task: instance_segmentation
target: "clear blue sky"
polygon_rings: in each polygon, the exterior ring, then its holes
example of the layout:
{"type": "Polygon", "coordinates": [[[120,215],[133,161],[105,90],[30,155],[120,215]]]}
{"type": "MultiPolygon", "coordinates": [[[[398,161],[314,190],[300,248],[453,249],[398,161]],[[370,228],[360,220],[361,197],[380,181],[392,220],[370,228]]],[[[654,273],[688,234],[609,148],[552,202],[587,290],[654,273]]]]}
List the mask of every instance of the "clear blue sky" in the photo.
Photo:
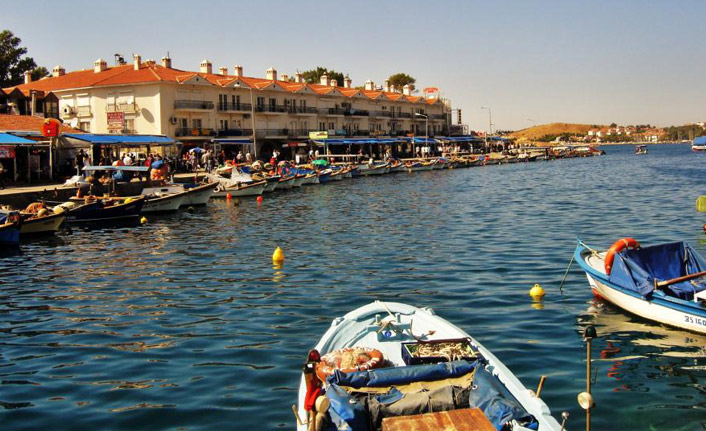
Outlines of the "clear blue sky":
{"type": "Polygon", "coordinates": [[[159,59],[169,51],[175,68],[197,70],[201,59],[210,59],[215,68],[242,64],[247,76],[263,76],[271,65],[283,74],[323,66],[350,74],[354,85],[361,85],[369,78],[379,84],[392,73],[405,72],[417,78],[418,87],[437,86],[463,113],[464,122],[477,130],[487,129],[488,113],[479,107],[491,106],[495,128],[518,129],[531,126],[530,118],[538,123],[563,122],[671,125],[706,120],[706,33],[704,27],[706,4],[703,0],[656,1],[650,0],[461,1],[292,1],[126,0],[114,1],[92,0],[36,1],[3,0],[0,28],[13,30],[38,64],[49,68],[61,63],[68,71],[90,67],[99,56],[112,63],[114,53],[159,59]]]}

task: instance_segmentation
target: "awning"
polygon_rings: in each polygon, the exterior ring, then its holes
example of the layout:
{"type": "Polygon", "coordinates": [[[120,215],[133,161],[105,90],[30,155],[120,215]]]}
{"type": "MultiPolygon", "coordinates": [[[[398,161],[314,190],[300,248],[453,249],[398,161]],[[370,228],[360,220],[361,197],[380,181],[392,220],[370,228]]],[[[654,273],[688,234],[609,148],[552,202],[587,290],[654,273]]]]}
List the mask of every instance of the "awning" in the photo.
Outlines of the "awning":
{"type": "Polygon", "coordinates": [[[402,138],[407,142],[418,144],[420,143],[431,144],[435,144],[439,143],[434,139],[433,138],[417,137],[404,137],[406,138],[402,138]]]}
{"type": "Polygon", "coordinates": [[[475,136],[470,136],[463,136],[441,137],[436,137],[436,139],[445,143],[453,143],[480,142],[484,142],[484,140],[475,136]]]}
{"type": "Polygon", "coordinates": [[[20,137],[7,133],[0,133],[0,145],[46,145],[46,143],[41,143],[31,140],[20,137]]]}
{"type": "Polygon", "coordinates": [[[82,167],[82,171],[90,171],[88,172],[97,171],[120,171],[141,172],[145,172],[149,171],[150,167],[146,166],[140,166],[136,165],[128,166],[114,166],[110,165],[100,166],[89,166],[91,165],[82,167]]]}
{"type": "Polygon", "coordinates": [[[326,145],[352,145],[369,144],[373,145],[390,144],[399,143],[404,141],[404,138],[399,139],[395,138],[363,138],[361,139],[322,139],[312,141],[316,144],[321,146],[326,145]]]}
{"type": "Polygon", "coordinates": [[[76,140],[88,143],[92,145],[111,145],[127,147],[133,146],[152,145],[174,145],[177,143],[172,138],[162,135],[134,135],[100,134],[62,134],[60,138],[66,138],[72,140],[76,140]]]}
{"type": "Polygon", "coordinates": [[[214,143],[225,144],[235,144],[248,145],[253,143],[253,140],[251,138],[241,137],[230,137],[226,138],[215,138],[210,141],[214,143]]]}

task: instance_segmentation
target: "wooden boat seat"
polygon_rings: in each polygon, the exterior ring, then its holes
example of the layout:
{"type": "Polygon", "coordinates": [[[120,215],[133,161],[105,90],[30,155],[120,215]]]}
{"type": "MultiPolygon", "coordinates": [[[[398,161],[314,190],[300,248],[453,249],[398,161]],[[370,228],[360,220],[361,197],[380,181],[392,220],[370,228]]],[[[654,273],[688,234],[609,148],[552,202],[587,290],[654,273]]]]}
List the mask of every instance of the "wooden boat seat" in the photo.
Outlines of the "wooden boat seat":
{"type": "Polygon", "coordinates": [[[382,422],[382,431],[435,431],[439,430],[450,431],[496,431],[492,424],[479,408],[467,408],[448,411],[406,416],[384,418],[382,422]]]}

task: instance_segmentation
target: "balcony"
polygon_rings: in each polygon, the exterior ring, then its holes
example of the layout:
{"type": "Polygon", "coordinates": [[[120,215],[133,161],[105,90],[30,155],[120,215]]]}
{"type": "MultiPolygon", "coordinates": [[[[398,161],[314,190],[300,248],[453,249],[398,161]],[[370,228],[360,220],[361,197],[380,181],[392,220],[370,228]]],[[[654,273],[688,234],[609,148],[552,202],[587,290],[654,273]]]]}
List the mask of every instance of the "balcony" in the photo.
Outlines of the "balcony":
{"type": "Polygon", "coordinates": [[[369,111],[365,110],[359,110],[351,109],[347,111],[345,111],[345,115],[350,116],[368,116],[370,115],[369,111]]]}
{"type": "Polygon", "coordinates": [[[302,107],[288,106],[288,113],[296,115],[316,115],[318,112],[317,108],[313,107],[302,107]]]}
{"type": "Polygon", "coordinates": [[[106,108],[107,112],[117,112],[134,113],[138,110],[134,103],[118,103],[116,104],[108,104],[106,108]]]}
{"type": "Polygon", "coordinates": [[[398,115],[397,116],[401,118],[406,118],[408,119],[412,117],[412,114],[410,113],[401,112],[403,113],[398,113],[398,115]]]}
{"type": "Polygon", "coordinates": [[[319,115],[324,116],[341,116],[345,115],[346,111],[346,110],[339,108],[319,108],[318,111],[319,115]]]}
{"type": "Polygon", "coordinates": [[[430,117],[430,119],[435,120],[444,120],[446,119],[446,115],[444,114],[431,114],[430,117]]]}
{"type": "Polygon", "coordinates": [[[256,136],[259,138],[276,138],[289,137],[289,129],[285,128],[275,128],[273,129],[269,128],[264,129],[256,129],[256,136]]]}
{"type": "Polygon", "coordinates": [[[392,113],[393,112],[388,111],[384,110],[386,111],[372,111],[372,115],[378,117],[389,118],[393,116],[392,113]]]}
{"type": "Polygon", "coordinates": [[[211,101],[205,101],[183,100],[176,100],[174,104],[174,110],[210,110],[214,109],[215,104],[211,101]]]}
{"type": "Polygon", "coordinates": [[[92,115],[90,106],[78,106],[76,109],[76,116],[79,117],[89,117],[92,115]]]}
{"type": "Polygon", "coordinates": [[[249,113],[252,109],[252,105],[249,103],[230,104],[224,103],[218,103],[218,112],[245,112],[249,113]]]}
{"type": "Polygon", "coordinates": [[[175,136],[180,137],[186,137],[184,138],[192,137],[215,136],[215,131],[210,128],[177,128],[175,132],[175,136]]]}
{"type": "Polygon", "coordinates": [[[252,129],[225,129],[217,131],[217,137],[247,137],[252,136],[252,129]]]}
{"type": "Polygon", "coordinates": [[[255,111],[267,114],[284,114],[288,113],[289,107],[282,105],[258,105],[255,107],[255,111]]]}

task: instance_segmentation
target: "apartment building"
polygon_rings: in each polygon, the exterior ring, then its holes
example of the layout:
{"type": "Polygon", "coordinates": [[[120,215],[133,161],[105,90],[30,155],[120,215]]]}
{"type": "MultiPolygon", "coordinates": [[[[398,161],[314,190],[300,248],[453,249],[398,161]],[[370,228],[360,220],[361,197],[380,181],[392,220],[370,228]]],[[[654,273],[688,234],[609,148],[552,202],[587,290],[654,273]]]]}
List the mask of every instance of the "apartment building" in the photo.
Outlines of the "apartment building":
{"type": "Polygon", "coordinates": [[[51,76],[35,82],[27,75],[23,85],[6,89],[0,95],[0,103],[21,113],[54,116],[73,126],[92,133],[164,134],[173,137],[187,145],[205,145],[213,140],[242,139],[256,146],[255,151],[306,142],[310,132],[326,131],[329,136],[366,137],[424,136],[427,132],[430,136],[446,134],[450,123],[450,107],[440,99],[413,95],[409,87],[397,90],[386,83],[380,89],[370,80],[360,89],[353,88],[352,81],[348,76],[341,84],[323,75],[319,84],[306,84],[300,72],[291,77],[270,67],[262,78],[246,77],[242,66],[236,66],[230,71],[223,66],[214,72],[211,62],[203,60],[197,72],[174,69],[170,57],[162,58],[160,63],[135,55],[132,64],[121,64],[109,67],[104,59],[96,60],[92,68],[67,73],[60,65],[54,68],[51,76]]]}

